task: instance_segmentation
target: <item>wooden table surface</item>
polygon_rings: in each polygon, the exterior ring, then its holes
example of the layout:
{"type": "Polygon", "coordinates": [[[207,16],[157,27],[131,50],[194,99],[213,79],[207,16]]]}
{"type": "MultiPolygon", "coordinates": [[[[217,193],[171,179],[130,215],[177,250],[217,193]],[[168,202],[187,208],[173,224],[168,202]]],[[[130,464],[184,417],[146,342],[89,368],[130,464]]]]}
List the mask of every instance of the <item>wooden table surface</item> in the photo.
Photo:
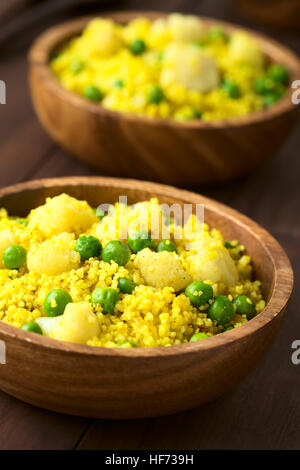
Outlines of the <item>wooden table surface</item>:
{"type": "MultiPolygon", "coordinates": [[[[177,415],[153,419],[130,421],[93,420],[62,415],[38,409],[23,403],[0,392],[0,449],[219,449],[300,449],[300,367],[291,363],[291,343],[296,339],[300,339],[300,293],[296,290],[300,273],[300,193],[299,189],[300,165],[299,151],[300,145],[300,122],[289,139],[270,162],[256,174],[246,179],[217,187],[196,187],[195,190],[230,205],[248,215],[266,228],[282,243],[292,262],[296,277],[295,288],[283,326],[273,345],[256,370],[236,389],[214,403],[177,415]]],[[[25,180],[44,177],[74,175],[95,175],[95,171],[79,163],[54,143],[45,133],[38,122],[31,105],[27,82],[26,52],[30,43],[35,36],[49,25],[73,15],[69,12],[60,14],[42,21],[35,27],[24,30],[21,35],[8,43],[0,59],[0,79],[5,80],[7,87],[7,105],[0,105],[0,185],[4,186],[25,180]]],[[[187,0],[159,1],[134,0],[120,3],[120,8],[140,9],[159,9],[197,13],[229,20],[265,30],[239,14],[229,1],[213,0],[187,0]]],[[[299,53],[300,49],[300,38],[290,33],[272,34],[299,53]]]]}

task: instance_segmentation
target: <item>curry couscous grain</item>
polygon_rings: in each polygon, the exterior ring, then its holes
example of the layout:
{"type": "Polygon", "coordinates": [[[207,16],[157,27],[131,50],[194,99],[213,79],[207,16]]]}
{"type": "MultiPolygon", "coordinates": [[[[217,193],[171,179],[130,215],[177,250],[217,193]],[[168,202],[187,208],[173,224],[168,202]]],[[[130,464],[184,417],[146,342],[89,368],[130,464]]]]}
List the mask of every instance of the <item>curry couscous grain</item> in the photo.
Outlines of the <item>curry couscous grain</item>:
{"type": "Polygon", "coordinates": [[[11,218],[3,208],[0,212],[0,255],[1,263],[0,320],[28,331],[38,332],[56,339],[97,346],[114,347],[141,347],[168,346],[206,338],[242,324],[264,309],[265,305],[259,280],[252,280],[251,258],[245,254],[245,248],[236,241],[225,241],[219,231],[201,223],[192,214],[184,227],[179,227],[172,218],[167,219],[158,201],[154,199],[129,206],[117,202],[105,215],[92,209],[86,201],[80,201],[65,194],[48,199],[45,204],[31,211],[27,219],[11,218]],[[22,263],[16,270],[7,267],[5,254],[9,248],[11,255],[10,261],[22,263]],[[20,250],[13,247],[21,247],[27,258],[20,258],[20,250]],[[167,229],[169,233],[169,240],[161,240],[167,229]],[[101,259],[106,248],[106,261],[101,259]],[[158,224],[153,224],[154,217],[158,224]]]}

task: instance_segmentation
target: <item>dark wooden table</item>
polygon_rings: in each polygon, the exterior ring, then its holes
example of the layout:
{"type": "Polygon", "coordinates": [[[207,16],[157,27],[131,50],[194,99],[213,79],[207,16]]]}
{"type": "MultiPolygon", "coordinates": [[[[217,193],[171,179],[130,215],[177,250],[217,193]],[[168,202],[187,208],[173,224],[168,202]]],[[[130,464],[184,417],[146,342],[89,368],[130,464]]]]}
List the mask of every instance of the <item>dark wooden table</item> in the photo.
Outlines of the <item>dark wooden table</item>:
{"type": "MultiPolygon", "coordinates": [[[[300,191],[299,124],[284,146],[266,166],[250,178],[221,186],[208,188],[198,187],[194,189],[232,206],[250,216],[272,233],[284,246],[292,262],[296,277],[295,289],[284,324],[272,347],[255,371],[236,389],[226,396],[213,403],[181,414],[168,417],[135,421],[91,420],[57,414],[38,409],[18,401],[0,392],[0,449],[237,449],[300,449],[300,367],[291,363],[291,342],[300,338],[300,293],[296,290],[300,272],[300,191]]],[[[36,26],[22,32],[22,36],[10,42],[0,58],[0,78],[7,83],[7,105],[0,105],[0,182],[2,186],[35,178],[71,175],[95,175],[95,171],[79,163],[59,147],[45,134],[37,120],[31,105],[27,82],[26,52],[32,39],[47,26],[73,14],[60,14],[42,21],[36,26]]],[[[264,30],[240,15],[228,1],[207,0],[203,1],[187,0],[159,1],[133,0],[121,3],[120,8],[140,9],[159,9],[201,13],[237,22],[264,30]]],[[[298,52],[300,48],[300,38],[290,33],[272,34],[298,52]]]]}

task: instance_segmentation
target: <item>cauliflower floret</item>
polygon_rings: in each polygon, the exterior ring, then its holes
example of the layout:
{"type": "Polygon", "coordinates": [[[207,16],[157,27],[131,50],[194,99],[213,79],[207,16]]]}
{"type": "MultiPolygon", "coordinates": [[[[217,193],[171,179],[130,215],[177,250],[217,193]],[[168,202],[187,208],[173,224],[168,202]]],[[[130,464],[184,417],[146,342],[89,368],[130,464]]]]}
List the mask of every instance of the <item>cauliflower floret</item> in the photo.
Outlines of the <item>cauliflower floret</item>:
{"type": "Polygon", "coordinates": [[[163,49],[172,39],[170,30],[167,24],[167,20],[164,18],[158,18],[152,22],[147,40],[147,42],[150,46],[154,48],[163,49]]]}
{"type": "Polygon", "coordinates": [[[36,244],[32,246],[27,255],[27,263],[29,271],[34,271],[42,274],[43,273],[50,275],[55,275],[78,268],[80,264],[80,254],[73,250],[74,240],[71,234],[63,233],[53,238],[47,240],[40,244],[36,244]]]}
{"type": "Polygon", "coordinates": [[[100,19],[98,18],[91,21],[88,25],[83,34],[84,39],[88,42],[89,49],[96,53],[107,56],[111,55],[117,52],[122,45],[122,42],[117,25],[116,25],[110,20],[100,19]]]}
{"type": "Polygon", "coordinates": [[[50,337],[59,325],[62,319],[63,315],[59,316],[53,317],[41,317],[36,319],[35,321],[40,327],[42,331],[43,335],[48,336],[50,337]]]}
{"type": "Polygon", "coordinates": [[[29,229],[38,228],[44,237],[48,238],[54,235],[64,232],[74,232],[78,235],[84,232],[94,223],[98,221],[97,217],[93,212],[91,208],[86,201],[80,201],[64,193],[52,198],[47,198],[46,203],[31,211],[28,218],[29,220],[29,229]]]}
{"type": "Polygon", "coordinates": [[[18,243],[17,242],[17,238],[15,234],[8,229],[4,229],[0,231],[0,268],[5,268],[5,266],[3,262],[3,255],[5,251],[10,245],[18,243]]]}
{"type": "Polygon", "coordinates": [[[197,16],[191,15],[184,15],[177,13],[173,13],[168,16],[167,24],[168,24],[171,34],[173,41],[196,41],[202,39],[205,33],[205,29],[203,23],[197,16]]]}
{"type": "Polygon", "coordinates": [[[220,76],[217,64],[214,58],[204,51],[192,45],[188,45],[170,44],[166,49],[162,71],[160,80],[163,87],[167,87],[173,84],[179,84],[183,86],[188,90],[193,90],[203,93],[208,92],[219,86],[220,76]]]}
{"type": "Polygon", "coordinates": [[[249,64],[254,68],[262,68],[264,64],[264,56],[261,50],[259,45],[250,35],[243,31],[238,30],[232,34],[229,46],[229,55],[234,62],[249,64]]]}
{"type": "Polygon", "coordinates": [[[209,280],[213,282],[222,282],[227,285],[238,283],[238,272],[235,263],[226,249],[222,247],[204,247],[199,250],[197,254],[191,254],[189,258],[189,274],[192,276],[193,280],[200,280],[202,281],[209,280]]]}
{"type": "Polygon", "coordinates": [[[134,262],[139,269],[143,278],[148,285],[159,288],[166,287],[172,287],[176,292],[186,287],[191,281],[191,277],[184,269],[178,255],[172,252],[163,251],[158,253],[152,252],[148,247],[138,252],[134,262]]]}
{"type": "Polygon", "coordinates": [[[80,302],[78,303],[68,303],[62,316],[54,317],[42,317],[35,320],[42,330],[43,334],[58,340],[84,344],[88,341],[99,335],[100,331],[99,321],[97,317],[93,312],[89,302],[80,302]]]}

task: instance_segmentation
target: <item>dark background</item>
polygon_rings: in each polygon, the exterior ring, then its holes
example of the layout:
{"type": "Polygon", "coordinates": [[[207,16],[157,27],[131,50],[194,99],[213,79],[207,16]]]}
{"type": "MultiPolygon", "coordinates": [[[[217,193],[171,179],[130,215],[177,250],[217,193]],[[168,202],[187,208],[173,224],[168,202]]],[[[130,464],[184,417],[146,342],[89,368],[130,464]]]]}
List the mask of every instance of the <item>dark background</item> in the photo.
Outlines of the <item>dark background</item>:
{"type": "MultiPolygon", "coordinates": [[[[216,187],[197,187],[193,189],[223,202],[243,212],[261,224],[277,238],[286,250],[292,262],[296,277],[295,288],[283,326],[272,347],[255,371],[238,387],[229,394],[215,402],[184,413],[167,417],[135,421],[91,420],[52,413],[26,405],[0,392],[0,449],[217,449],[300,449],[300,367],[291,363],[291,343],[296,339],[300,339],[299,316],[300,295],[297,286],[300,273],[300,220],[299,216],[300,202],[299,180],[300,174],[299,149],[300,148],[299,122],[289,139],[270,162],[250,177],[216,187]]],[[[72,1],[72,8],[63,9],[71,1],[61,0],[27,1],[28,5],[22,6],[21,2],[27,0],[11,0],[11,6],[17,1],[17,7],[1,15],[5,1],[1,0],[0,13],[0,78],[7,84],[7,104],[0,106],[0,185],[4,186],[29,179],[56,176],[98,174],[93,170],[79,163],[59,147],[46,135],[38,122],[31,105],[27,81],[27,69],[26,56],[28,48],[34,37],[50,25],[76,15],[108,9],[145,9],[188,12],[215,17],[246,25],[270,34],[300,53],[300,36],[294,31],[273,31],[244,16],[230,0],[172,0],[138,0],[107,2],[72,1]]]]}

